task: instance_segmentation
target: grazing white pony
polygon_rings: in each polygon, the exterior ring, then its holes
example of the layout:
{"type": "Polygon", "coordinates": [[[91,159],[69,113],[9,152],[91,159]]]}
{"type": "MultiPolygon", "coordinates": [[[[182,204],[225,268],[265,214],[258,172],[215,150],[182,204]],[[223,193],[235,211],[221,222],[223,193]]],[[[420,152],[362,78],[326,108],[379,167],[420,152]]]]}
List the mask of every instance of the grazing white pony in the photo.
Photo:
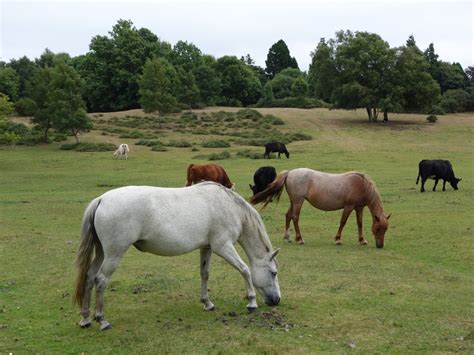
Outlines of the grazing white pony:
{"type": "Polygon", "coordinates": [[[164,188],[144,186],[128,186],[112,190],[93,200],[86,209],[83,219],[81,240],[76,259],[77,273],[76,289],[74,299],[81,307],[82,319],[79,324],[83,328],[91,326],[90,313],[91,294],[94,285],[96,289],[96,305],[95,318],[100,324],[101,331],[112,327],[104,318],[104,291],[114,271],[128,248],[132,245],[141,251],[163,256],[175,256],[200,249],[201,285],[201,300],[205,310],[214,310],[214,305],[209,298],[208,289],[209,264],[212,251],[222,257],[240,272],[244,279],[249,312],[255,310],[257,306],[255,289],[262,295],[266,304],[274,306],[280,302],[280,293],[275,258],[279,249],[274,251],[264,225],[257,211],[238,194],[214,182],[204,182],[189,187],[179,188],[164,188]],[[250,269],[238,254],[234,245],[238,241],[249,258],[250,269]],[[95,258],[91,259],[95,248],[95,258]]]}
{"type": "Polygon", "coordinates": [[[114,158],[121,159],[128,159],[129,148],[128,144],[123,143],[121,144],[120,144],[117,150],[113,153],[114,158]]]}

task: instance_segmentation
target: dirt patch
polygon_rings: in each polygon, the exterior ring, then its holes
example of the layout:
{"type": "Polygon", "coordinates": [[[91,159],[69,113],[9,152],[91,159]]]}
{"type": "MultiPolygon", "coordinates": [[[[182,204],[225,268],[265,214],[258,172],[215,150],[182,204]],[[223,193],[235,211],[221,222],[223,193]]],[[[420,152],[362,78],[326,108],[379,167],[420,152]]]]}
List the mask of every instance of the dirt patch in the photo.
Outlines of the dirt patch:
{"type": "Polygon", "coordinates": [[[288,322],[284,313],[282,313],[278,308],[274,308],[269,311],[258,311],[251,313],[239,314],[235,311],[227,312],[220,316],[216,317],[216,321],[219,321],[225,324],[235,323],[239,323],[245,328],[249,327],[249,326],[268,329],[273,330],[279,330],[288,331],[294,327],[294,324],[288,322]]]}

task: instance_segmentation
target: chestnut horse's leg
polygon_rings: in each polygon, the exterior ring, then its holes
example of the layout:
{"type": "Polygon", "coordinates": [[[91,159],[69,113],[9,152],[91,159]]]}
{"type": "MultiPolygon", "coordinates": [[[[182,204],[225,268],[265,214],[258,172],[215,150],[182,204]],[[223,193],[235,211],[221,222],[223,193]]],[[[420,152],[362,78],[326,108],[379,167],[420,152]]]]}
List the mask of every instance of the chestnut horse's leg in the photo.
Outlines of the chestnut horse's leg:
{"type": "Polygon", "coordinates": [[[201,301],[204,305],[203,309],[207,311],[214,310],[215,306],[210,300],[208,292],[208,285],[209,273],[210,259],[212,252],[209,247],[205,247],[200,249],[200,259],[201,281],[201,301]]]}
{"type": "Polygon", "coordinates": [[[295,204],[292,200],[292,209],[291,218],[293,221],[294,226],[295,230],[295,241],[299,244],[303,244],[305,243],[301,235],[300,229],[299,226],[299,219],[300,213],[304,200],[303,198],[302,200],[298,201],[295,204]]]}
{"type": "Polygon", "coordinates": [[[358,238],[360,245],[367,245],[367,241],[365,239],[363,235],[363,211],[364,207],[360,207],[356,209],[357,222],[358,230],[358,238]]]}
{"type": "Polygon", "coordinates": [[[290,205],[288,210],[286,214],[285,229],[284,240],[285,240],[290,243],[292,242],[290,234],[290,224],[292,217],[292,213],[293,205],[290,201],[290,205]]]}
{"type": "Polygon", "coordinates": [[[350,214],[354,208],[352,207],[354,206],[345,206],[341,217],[340,224],[338,231],[335,237],[335,243],[336,245],[340,245],[342,244],[341,237],[342,231],[345,225],[350,214]]]}

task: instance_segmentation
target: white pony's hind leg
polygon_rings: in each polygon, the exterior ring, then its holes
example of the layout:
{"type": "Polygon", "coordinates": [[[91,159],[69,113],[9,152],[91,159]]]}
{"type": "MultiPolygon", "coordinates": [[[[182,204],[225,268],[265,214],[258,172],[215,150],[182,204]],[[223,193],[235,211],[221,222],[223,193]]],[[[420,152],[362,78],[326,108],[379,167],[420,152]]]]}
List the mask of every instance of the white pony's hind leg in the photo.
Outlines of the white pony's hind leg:
{"type": "Polygon", "coordinates": [[[106,330],[111,329],[111,324],[105,319],[104,312],[104,296],[105,290],[107,286],[111,276],[117,267],[122,257],[125,252],[125,249],[123,252],[117,255],[111,256],[106,256],[104,260],[100,269],[95,278],[96,298],[96,304],[95,319],[100,325],[100,330],[106,330]]]}
{"type": "Polygon", "coordinates": [[[208,285],[209,273],[210,259],[212,252],[209,247],[205,247],[200,249],[200,259],[201,281],[201,301],[203,304],[203,310],[209,311],[214,310],[215,306],[210,300],[208,292],[208,285]]]}
{"type": "Polygon", "coordinates": [[[100,267],[103,261],[103,253],[100,248],[95,252],[97,253],[86,275],[85,290],[80,313],[83,318],[79,323],[82,328],[86,328],[91,326],[90,313],[90,309],[92,290],[94,286],[95,278],[100,267]]]}
{"type": "Polygon", "coordinates": [[[212,250],[217,254],[223,258],[238,270],[244,278],[247,294],[246,296],[249,302],[247,309],[251,312],[255,311],[258,306],[256,300],[256,293],[252,283],[251,273],[249,268],[240,257],[232,243],[229,242],[224,244],[212,250]]]}

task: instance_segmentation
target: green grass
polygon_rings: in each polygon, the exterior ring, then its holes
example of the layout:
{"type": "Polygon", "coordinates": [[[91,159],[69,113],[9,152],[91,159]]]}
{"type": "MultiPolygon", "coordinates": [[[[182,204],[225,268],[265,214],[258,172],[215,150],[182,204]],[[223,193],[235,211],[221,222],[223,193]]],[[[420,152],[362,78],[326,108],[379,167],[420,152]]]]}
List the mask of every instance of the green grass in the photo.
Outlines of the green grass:
{"type": "MultiPolygon", "coordinates": [[[[470,115],[440,116],[435,124],[427,123],[425,115],[393,115],[391,124],[367,124],[363,111],[260,109],[261,115],[275,115],[286,122],[278,128],[284,133],[304,132],[314,139],[289,143],[290,159],[255,160],[236,154],[246,148],[233,144],[228,149],[232,157],[216,162],[224,167],[239,193],[248,199],[254,171],[260,166],[271,165],[278,171],[300,167],[307,167],[328,172],[365,171],[375,180],[384,202],[386,213],[392,213],[383,251],[376,249],[370,231],[370,214],[365,210],[364,227],[369,246],[358,247],[355,216],[351,215],[343,234],[343,246],[335,247],[333,239],[338,227],[340,212],[321,212],[304,203],[300,224],[306,244],[302,246],[283,243],[284,215],[288,207],[288,198],[285,192],[279,204],[272,203],[261,213],[274,247],[283,248],[278,257],[282,303],[273,310],[258,299],[260,307],[256,314],[247,314],[243,279],[233,268],[217,256],[212,256],[209,285],[211,298],[218,308],[213,312],[202,312],[200,302],[199,252],[168,258],[140,253],[132,247],[123,259],[106,292],[106,316],[113,326],[111,331],[100,333],[96,324],[85,330],[78,328],[79,309],[71,303],[74,279],[74,261],[83,211],[90,200],[110,189],[125,185],[184,186],[187,165],[206,161],[191,158],[197,154],[189,148],[168,147],[167,152],[152,152],[149,147],[134,144],[137,140],[120,138],[92,130],[82,141],[130,144],[129,160],[114,160],[111,152],[79,152],[59,150],[61,143],[30,147],[0,148],[0,353],[156,353],[160,352],[185,353],[295,353],[460,352],[474,352],[474,250],[473,245],[474,187],[474,117],[470,115]],[[463,178],[456,192],[449,185],[446,192],[431,192],[432,181],[427,182],[427,193],[421,194],[415,182],[419,160],[435,158],[451,159],[457,176],[463,178]]],[[[200,136],[163,129],[156,138],[174,142],[220,139],[212,134],[200,136]]],[[[132,112],[134,130],[147,122],[144,115],[132,112]]],[[[200,148],[199,154],[213,154],[214,148],[200,148]]],[[[98,119],[106,123],[110,114],[102,114],[98,119]]]]}

